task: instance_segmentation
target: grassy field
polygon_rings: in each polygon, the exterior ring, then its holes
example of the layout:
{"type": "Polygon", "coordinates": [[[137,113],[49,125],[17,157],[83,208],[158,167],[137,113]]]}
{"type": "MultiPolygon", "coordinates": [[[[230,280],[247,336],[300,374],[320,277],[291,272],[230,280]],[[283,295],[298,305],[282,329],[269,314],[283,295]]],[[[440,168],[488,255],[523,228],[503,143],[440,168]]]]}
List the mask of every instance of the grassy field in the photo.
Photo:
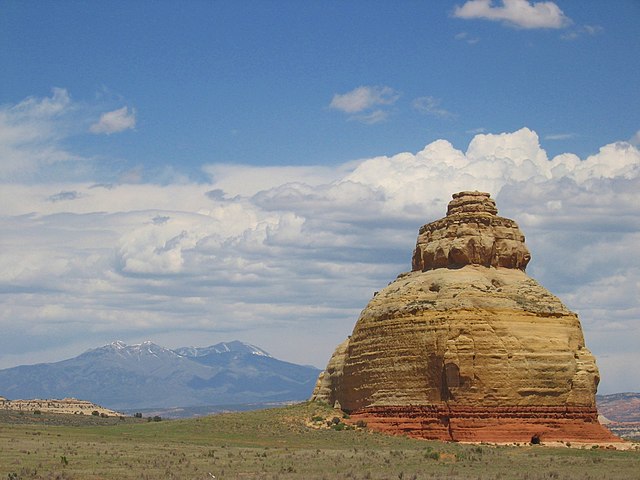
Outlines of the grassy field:
{"type": "Polygon", "coordinates": [[[276,409],[210,416],[196,419],[150,422],[146,420],[52,415],[0,415],[0,480],[31,479],[278,479],[607,479],[640,479],[640,452],[593,449],[472,445],[420,441],[371,433],[364,429],[350,430],[340,423],[333,428],[318,429],[308,425],[315,418],[315,426],[335,416],[332,410],[317,404],[303,404],[276,409]]]}

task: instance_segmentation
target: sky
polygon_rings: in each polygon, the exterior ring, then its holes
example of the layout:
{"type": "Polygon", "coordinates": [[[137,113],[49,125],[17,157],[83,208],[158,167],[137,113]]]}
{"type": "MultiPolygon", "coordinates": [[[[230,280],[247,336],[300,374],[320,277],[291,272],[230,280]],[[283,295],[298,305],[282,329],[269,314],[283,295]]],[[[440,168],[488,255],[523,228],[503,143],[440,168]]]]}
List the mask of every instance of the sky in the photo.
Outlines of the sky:
{"type": "Polygon", "coordinates": [[[518,221],[533,257],[526,271],[580,316],[588,348],[595,354],[602,378],[599,393],[640,390],[640,307],[640,2],[490,0],[418,1],[228,1],[50,2],[2,0],[0,8],[0,368],[66,359],[118,339],[132,344],[150,340],[167,347],[202,346],[237,339],[255,344],[281,359],[323,368],[336,345],[346,338],[372,295],[409,268],[419,226],[444,216],[452,194],[462,190],[488,190],[496,200],[500,215],[518,221]]]}

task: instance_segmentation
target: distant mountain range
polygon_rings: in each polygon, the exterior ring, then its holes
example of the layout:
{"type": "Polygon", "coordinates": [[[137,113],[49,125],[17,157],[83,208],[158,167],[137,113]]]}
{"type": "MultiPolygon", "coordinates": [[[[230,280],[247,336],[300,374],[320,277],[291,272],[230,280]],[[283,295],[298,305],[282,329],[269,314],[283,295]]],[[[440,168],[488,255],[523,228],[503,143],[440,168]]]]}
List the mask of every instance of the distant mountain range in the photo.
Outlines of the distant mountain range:
{"type": "Polygon", "coordinates": [[[21,366],[0,370],[0,395],[10,399],[49,398],[72,397],[90,401],[115,410],[129,410],[139,408],[164,408],[294,401],[307,399],[311,394],[320,370],[310,366],[303,366],[279,360],[258,347],[238,341],[222,343],[207,347],[184,347],[172,350],[147,341],[136,345],[115,342],[86,352],[74,358],[54,363],[21,366]]]}

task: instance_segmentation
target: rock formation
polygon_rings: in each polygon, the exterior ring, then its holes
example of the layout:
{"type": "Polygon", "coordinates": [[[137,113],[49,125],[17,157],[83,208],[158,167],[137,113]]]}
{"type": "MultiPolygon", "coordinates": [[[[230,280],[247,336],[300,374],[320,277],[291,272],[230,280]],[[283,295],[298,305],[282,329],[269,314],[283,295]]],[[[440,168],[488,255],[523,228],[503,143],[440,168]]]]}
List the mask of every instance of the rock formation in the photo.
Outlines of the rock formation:
{"type": "Polygon", "coordinates": [[[45,399],[9,400],[0,396],[0,410],[7,410],[25,412],[31,412],[38,411],[40,412],[91,415],[95,412],[99,415],[108,417],[115,416],[122,416],[123,414],[110,409],[105,408],[88,401],[80,400],[74,398],[56,399],[45,399]]]}
{"type": "Polygon", "coordinates": [[[534,440],[597,441],[617,441],[616,437],[598,423],[595,396],[599,375],[593,355],[586,347],[578,317],[524,272],[531,256],[524,243],[524,236],[514,221],[498,216],[495,203],[486,192],[463,192],[453,195],[446,217],[421,227],[410,272],[403,274],[373,297],[361,314],[350,337],[338,347],[318,381],[312,400],[325,401],[348,412],[354,420],[364,419],[370,428],[428,439],[464,441],[494,441],[527,442],[534,440]]]}

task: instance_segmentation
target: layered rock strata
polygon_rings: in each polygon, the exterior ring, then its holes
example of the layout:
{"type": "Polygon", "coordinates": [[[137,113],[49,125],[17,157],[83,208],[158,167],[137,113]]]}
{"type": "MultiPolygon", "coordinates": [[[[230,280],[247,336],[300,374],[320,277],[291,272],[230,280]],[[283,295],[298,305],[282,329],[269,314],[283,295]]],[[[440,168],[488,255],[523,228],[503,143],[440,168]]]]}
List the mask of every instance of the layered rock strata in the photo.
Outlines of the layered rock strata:
{"type": "Polygon", "coordinates": [[[494,201],[484,192],[462,192],[453,196],[446,217],[421,227],[413,257],[413,271],[401,275],[373,298],[362,312],[349,339],[339,346],[318,381],[312,399],[327,402],[348,412],[353,420],[364,419],[370,428],[422,438],[443,440],[528,442],[534,439],[576,441],[616,441],[616,437],[598,423],[595,398],[599,376],[594,357],[586,347],[578,317],[570,311],[554,296],[524,272],[531,257],[516,222],[498,216],[494,201]]]}
{"type": "Polygon", "coordinates": [[[512,220],[497,216],[497,209],[494,201],[487,192],[461,192],[453,195],[453,200],[449,203],[447,217],[420,227],[417,243],[412,262],[413,271],[441,268],[458,268],[469,264],[493,267],[516,268],[524,271],[531,257],[524,243],[524,236],[516,223],[512,220]]]}
{"type": "Polygon", "coordinates": [[[90,415],[94,412],[104,416],[122,416],[123,414],[100,406],[88,401],[80,400],[74,398],[56,399],[47,399],[9,400],[0,396],[0,410],[8,410],[26,412],[32,412],[37,411],[51,413],[80,414],[85,414],[90,415]]]}

